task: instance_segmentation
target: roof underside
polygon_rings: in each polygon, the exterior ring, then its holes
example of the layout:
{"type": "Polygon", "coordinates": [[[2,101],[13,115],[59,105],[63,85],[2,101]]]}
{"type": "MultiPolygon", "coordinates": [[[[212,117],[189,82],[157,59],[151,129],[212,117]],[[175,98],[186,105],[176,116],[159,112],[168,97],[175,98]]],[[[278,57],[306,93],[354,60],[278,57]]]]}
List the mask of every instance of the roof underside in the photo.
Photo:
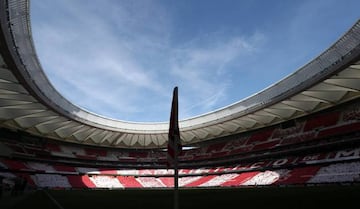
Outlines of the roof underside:
{"type": "MultiPolygon", "coordinates": [[[[40,136],[81,144],[127,148],[161,148],[166,146],[168,123],[136,123],[113,120],[87,112],[64,99],[51,85],[44,74],[36,55],[32,40],[29,20],[28,1],[24,0],[15,1],[1,1],[1,17],[0,96],[0,123],[2,127],[25,131],[40,136]]],[[[225,108],[200,116],[185,120],[180,122],[181,137],[183,144],[190,144],[248,131],[272,125],[319,111],[359,97],[360,93],[360,23],[359,21],[333,45],[318,57],[283,80],[255,95],[225,108]]]]}

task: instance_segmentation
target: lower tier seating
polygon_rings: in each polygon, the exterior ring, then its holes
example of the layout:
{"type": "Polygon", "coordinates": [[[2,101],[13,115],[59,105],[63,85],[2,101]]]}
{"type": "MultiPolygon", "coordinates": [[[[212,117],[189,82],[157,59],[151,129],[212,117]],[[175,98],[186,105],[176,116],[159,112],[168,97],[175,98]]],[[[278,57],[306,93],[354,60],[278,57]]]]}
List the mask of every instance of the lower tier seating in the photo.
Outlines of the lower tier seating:
{"type": "MultiPolygon", "coordinates": [[[[272,185],[314,184],[317,183],[339,183],[360,182],[360,161],[354,162],[342,162],[323,165],[311,165],[303,167],[282,169],[267,170],[261,171],[252,171],[237,173],[227,173],[207,175],[201,174],[197,176],[179,176],[179,187],[218,187],[241,186],[272,185]]],[[[173,187],[173,177],[146,177],[124,176],[113,175],[97,173],[98,174],[78,175],[66,175],[37,173],[35,174],[26,174],[30,178],[27,178],[34,186],[42,188],[158,188],[173,187]]],[[[15,179],[16,176],[23,177],[25,174],[15,174],[7,172],[0,172],[0,175],[9,179],[15,179]]]]}

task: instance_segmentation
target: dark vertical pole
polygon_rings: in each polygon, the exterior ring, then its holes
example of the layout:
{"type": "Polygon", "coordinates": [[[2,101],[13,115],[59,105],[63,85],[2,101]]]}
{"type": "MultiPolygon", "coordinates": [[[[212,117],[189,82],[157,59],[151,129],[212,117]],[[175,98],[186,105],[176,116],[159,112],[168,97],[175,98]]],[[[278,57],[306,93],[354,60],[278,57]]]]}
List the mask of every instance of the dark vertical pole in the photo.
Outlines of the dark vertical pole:
{"type": "Polygon", "coordinates": [[[178,89],[179,88],[175,87],[173,92],[173,96],[171,108],[170,121],[169,125],[168,146],[168,165],[172,165],[174,169],[174,209],[178,209],[179,207],[179,196],[178,175],[178,157],[179,153],[182,148],[180,140],[180,135],[178,119],[178,89]]]}
{"type": "MultiPolygon", "coordinates": [[[[178,174],[178,148],[176,148],[175,151],[174,168],[174,209],[179,209],[179,197],[178,174]]],[[[175,140],[180,140],[180,138],[179,138],[175,140]]]]}

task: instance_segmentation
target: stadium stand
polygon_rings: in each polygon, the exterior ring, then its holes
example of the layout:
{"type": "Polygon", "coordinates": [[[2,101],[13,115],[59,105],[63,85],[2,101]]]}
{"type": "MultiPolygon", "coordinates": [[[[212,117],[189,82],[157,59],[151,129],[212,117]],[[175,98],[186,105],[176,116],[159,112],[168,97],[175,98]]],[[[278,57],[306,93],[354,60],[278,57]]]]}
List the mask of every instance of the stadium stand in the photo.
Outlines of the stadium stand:
{"type": "Polygon", "coordinates": [[[68,181],[72,187],[73,188],[77,189],[90,188],[96,188],[96,186],[89,180],[87,176],[71,175],[70,175],[66,178],[68,178],[68,181]]]}
{"type": "Polygon", "coordinates": [[[228,181],[221,184],[219,185],[224,186],[238,186],[242,185],[242,184],[250,179],[259,173],[258,171],[253,171],[255,172],[248,172],[242,173],[233,178],[228,181]]]}
{"type": "Polygon", "coordinates": [[[250,179],[242,183],[241,185],[269,185],[273,184],[278,181],[281,176],[282,176],[289,171],[285,169],[286,170],[277,170],[273,171],[267,170],[259,173],[254,176],[250,179]]]}
{"type": "Polygon", "coordinates": [[[326,166],[321,167],[319,170],[307,183],[323,183],[344,182],[356,182],[360,181],[359,176],[360,178],[360,162],[352,162],[348,163],[339,163],[333,164],[326,166]]]}
{"type": "MultiPolygon", "coordinates": [[[[197,187],[242,186],[267,185],[291,185],[311,183],[325,183],[358,182],[360,173],[359,165],[360,161],[353,162],[318,165],[311,165],[303,167],[299,167],[282,169],[270,169],[263,171],[257,171],[257,167],[251,166],[247,169],[249,171],[225,173],[220,172],[204,173],[197,171],[193,171],[194,176],[188,176],[180,177],[179,182],[180,186],[187,187],[197,187]]],[[[135,178],[132,176],[120,176],[114,172],[108,173],[97,173],[90,169],[80,169],[83,171],[89,171],[91,172],[74,175],[66,174],[61,175],[50,173],[35,173],[29,175],[37,187],[54,188],[136,188],[173,187],[172,177],[156,176],[139,176],[135,178]]],[[[11,174],[4,177],[12,177],[15,176],[11,174]]],[[[149,174],[153,171],[149,169],[149,174]]]]}
{"type": "Polygon", "coordinates": [[[125,188],[142,188],[142,184],[139,183],[134,176],[117,176],[118,179],[125,188]]]}
{"type": "Polygon", "coordinates": [[[165,185],[159,178],[153,177],[137,177],[136,179],[142,186],[143,187],[155,188],[162,187],[162,188],[166,187],[166,183],[165,185]]]}
{"type": "Polygon", "coordinates": [[[31,177],[37,186],[43,188],[70,188],[72,187],[69,182],[67,177],[55,174],[34,174],[36,175],[32,175],[31,177]]]}
{"type": "Polygon", "coordinates": [[[94,175],[88,178],[92,181],[96,188],[123,188],[123,186],[115,176],[106,176],[98,175],[94,175]]]}
{"type": "Polygon", "coordinates": [[[278,185],[297,184],[304,184],[308,182],[308,180],[314,176],[320,168],[320,166],[309,166],[305,167],[295,168],[292,170],[290,170],[285,174],[279,178],[279,180],[274,183],[278,185]]]}

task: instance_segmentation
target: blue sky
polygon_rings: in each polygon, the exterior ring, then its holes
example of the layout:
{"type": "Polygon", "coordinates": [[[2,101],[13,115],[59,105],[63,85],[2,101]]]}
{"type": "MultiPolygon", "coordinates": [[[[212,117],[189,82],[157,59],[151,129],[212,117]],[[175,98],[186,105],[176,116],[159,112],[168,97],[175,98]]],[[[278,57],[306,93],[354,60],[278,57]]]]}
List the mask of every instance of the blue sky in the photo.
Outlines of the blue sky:
{"type": "Polygon", "coordinates": [[[168,121],[173,87],[179,86],[179,118],[183,119],[197,116],[230,105],[255,93],[282,79],[314,58],[327,48],[351,27],[360,17],[360,1],[356,0],[268,0],[90,0],[43,0],[31,2],[31,20],[34,43],[42,66],[52,84],[66,99],[91,112],[108,117],[127,121],[142,122],[157,122],[168,121]]]}

